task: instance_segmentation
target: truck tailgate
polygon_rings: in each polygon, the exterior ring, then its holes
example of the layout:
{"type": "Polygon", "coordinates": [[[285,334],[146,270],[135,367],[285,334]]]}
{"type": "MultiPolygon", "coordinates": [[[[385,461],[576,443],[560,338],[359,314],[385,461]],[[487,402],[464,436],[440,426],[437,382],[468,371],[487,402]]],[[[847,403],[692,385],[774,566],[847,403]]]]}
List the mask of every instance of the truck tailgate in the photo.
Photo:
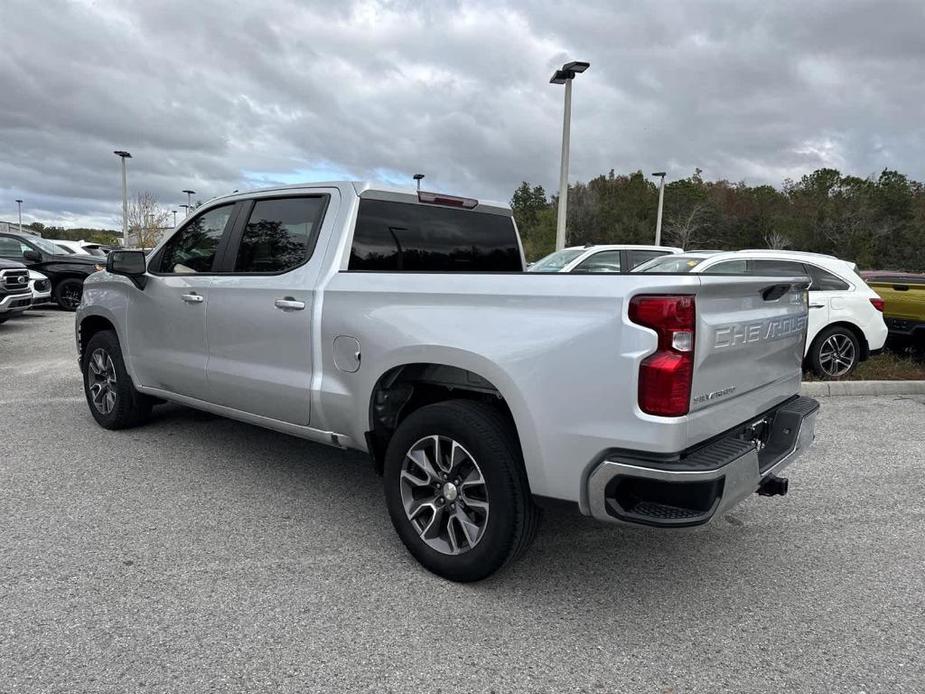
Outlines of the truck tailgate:
{"type": "Polygon", "coordinates": [[[696,313],[697,317],[690,411],[692,415],[722,404],[722,409],[729,413],[729,406],[735,402],[742,421],[759,414],[768,407],[796,394],[802,365],[808,312],[807,297],[808,277],[740,277],[703,275],[701,286],[696,296],[696,313]]]}

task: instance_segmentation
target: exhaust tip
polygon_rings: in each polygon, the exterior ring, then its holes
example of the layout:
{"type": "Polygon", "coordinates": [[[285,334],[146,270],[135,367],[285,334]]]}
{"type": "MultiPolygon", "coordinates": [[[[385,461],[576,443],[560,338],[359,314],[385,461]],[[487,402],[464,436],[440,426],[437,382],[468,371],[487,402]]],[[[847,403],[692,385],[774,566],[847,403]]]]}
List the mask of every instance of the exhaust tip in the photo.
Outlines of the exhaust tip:
{"type": "Polygon", "coordinates": [[[768,475],[761,483],[757,491],[759,495],[764,496],[787,495],[789,488],[789,479],[772,475],[768,475]]]}

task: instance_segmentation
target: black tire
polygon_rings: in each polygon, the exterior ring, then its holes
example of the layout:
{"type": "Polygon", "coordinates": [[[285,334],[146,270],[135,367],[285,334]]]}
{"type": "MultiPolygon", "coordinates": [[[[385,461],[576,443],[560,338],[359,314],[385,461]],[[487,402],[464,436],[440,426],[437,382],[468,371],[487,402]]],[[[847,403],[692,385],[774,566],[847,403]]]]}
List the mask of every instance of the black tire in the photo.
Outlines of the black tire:
{"type": "Polygon", "coordinates": [[[75,311],[79,305],[82,296],[83,284],[83,280],[75,278],[68,278],[59,282],[56,286],[53,293],[55,301],[60,308],[69,311],[75,311]]]}
{"type": "Polygon", "coordinates": [[[7,321],[9,317],[9,313],[2,313],[4,314],[0,314],[0,324],[1,324],[7,321]]]}
{"type": "Polygon", "coordinates": [[[861,349],[859,340],[853,331],[841,326],[832,326],[821,331],[812,344],[808,356],[811,369],[816,376],[825,380],[843,378],[849,375],[857,366],[861,359],[861,349]]]}
{"type": "Polygon", "coordinates": [[[90,412],[99,425],[107,429],[116,430],[134,427],[144,423],[150,414],[153,403],[151,399],[136,390],[125,367],[117,335],[112,330],[104,330],[93,335],[84,349],[81,363],[85,394],[90,412]],[[109,389],[115,397],[101,405],[100,391],[91,390],[104,381],[99,373],[100,362],[96,361],[98,354],[102,354],[106,373],[111,368],[115,379],[106,380],[109,389]],[[106,405],[112,408],[107,410],[106,405]]]}
{"type": "MultiPolygon", "coordinates": [[[[384,463],[385,497],[391,520],[399,536],[411,554],[428,570],[451,581],[470,582],[486,578],[520,555],[529,545],[535,534],[541,514],[530,493],[520,450],[512,426],[502,412],[490,405],[468,400],[455,400],[425,406],[409,415],[400,425],[389,442],[384,463]],[[402,472],[407,463],[407,454],[417,445],[434,436],[443,437],[457,443],[471,458],[480,477],[486,511],[478,539],[461,553],[451,554],[440,551],[424,540],[406,511],[402,493],[402,472]]],[[[463,488],[473,483],[463,482],[459,487],[459,496],[453,495],[459,505],[459,512],[478,517],[463,488]]],[[[454,535],[459,535],[463,529],[456,523],[454,535]]],[[[416,490],[426,490],[427,485],[421,485],[416,490]]],[[[450,515],[448,505],[443,511],[450,515]]],[[[436,509],[430,519],[436,518],[436,509]]]]}

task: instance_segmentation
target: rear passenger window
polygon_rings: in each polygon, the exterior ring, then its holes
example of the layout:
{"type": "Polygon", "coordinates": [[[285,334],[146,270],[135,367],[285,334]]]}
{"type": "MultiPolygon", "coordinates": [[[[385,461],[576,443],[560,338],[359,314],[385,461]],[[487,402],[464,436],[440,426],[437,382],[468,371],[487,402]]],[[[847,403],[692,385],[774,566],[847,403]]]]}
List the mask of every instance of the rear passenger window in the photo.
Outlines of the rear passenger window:
{"type": "Polygon", "coordinates": [[[302,265],[309,259],[313,250],[328,196],[314,196],[259,200],[255,203],[243,231],[234,267],[234,272],[249,273],[280,273],[302,265]]]}
{"type": "Polygon", "coordinates": [[[349,270],[418,272],[425,271],[460,272],[523,272],[522,260],[512,217],[507,216],[419,204],[362,199],[360,203],[349,263],[349,270]]]}
{"type": "Polygon", "coordinates": [[[704,271],[707,274],[745,275],[748,269],[746,260],[732,260],[718,263],[704,271]]]}
{"type": "Polygon", "coordinates": [[[654,258],[670,254],[669,253],[655,250],[633,250],[628,251],[630,270],[654,258]]]}
{"type": "Polygon", "coordinates": [[[831,273],[816,266],[805,264],[806,270],[812,280],[809,289],[815,291],[844,291],[850,288],[847,283],[831,273]]]}
{"type": "Polygon", "coordinates": [[[594,254],[587,259],[581,262],[572,272],[606,272],[619,273],[621,270],[621,251],[617,250],[615,251],[602,251],[594,254]]]}
{"type": "Polygon", "coordinates": [[[750,260],[750,274],[765,275],[805,276],[807,273],[802,263],[793,261],[761,259],[750,260]]]}
{"type": "Polygon", "coordinates": [[[164,246],[160,254],[158,268],[161,273],[178,274],[203,273],[212,272],[216,254],[220,240],[231,216],[233,205],[224,205],[205,212],[184,225],[164,246]]]}

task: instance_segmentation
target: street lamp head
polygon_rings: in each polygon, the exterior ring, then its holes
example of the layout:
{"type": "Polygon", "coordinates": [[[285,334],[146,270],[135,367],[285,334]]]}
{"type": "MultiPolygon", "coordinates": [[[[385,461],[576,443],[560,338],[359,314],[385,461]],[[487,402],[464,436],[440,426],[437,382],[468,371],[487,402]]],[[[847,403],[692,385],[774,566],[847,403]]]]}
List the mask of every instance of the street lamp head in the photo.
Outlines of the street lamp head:
{"type": "Polygon", "coordinates": [[[583,61],[573,61],[563,65],[562,70],[577,73],[582,73],[590,67],[590,63],[583,61]]]}
{"type": "Polygon", "coordinates": [[[188,190],[186,190],[181,191],[181,192],[191,195],[196,193],[196,191],[186,189],[188,190]]]}
{"type": "Polygon", "coordinates": [[[550,84],[565,84],[569,80],[573,78],[575,73],[568,71],[561,70],[557,70],[553,75],[550,80],[550,84]]]}
{"type": "Polygon", "coordinates": [[[118,156],[124,158],[122,159],[128,158],[132,158],[132,156],[129,152],[121,150],[117,150],[113,152],[113,153],[118,156]]]}
{"type": "Polygon", "coordinates": [[[23,201],[22,199],[16,199],[15,202],[16,202],[22,205],[23,201]]]}
{"type": "Polygon", "coordinates": [[[413,179],[416,181],[422,180],[425,176],[426,175],[419,173],[417,173],[413,175],[413,179]]]}
{"type": "Polygon", "coordinates": [[[590,63],[583,61],[573,61],[564,64],[561,69],[556,70],[549,82],[552,84],[564,84],[569,80],[573,79],[576,75],[585,71],[590,67],[590,63]]]}
{"type": "Polygon", "coordinates": [[[664,178],[666,176],[666,172],[662,171],[664,172],[654,172],[650,174],[651,176],[656,177],[660,177],[664,178]]]}

